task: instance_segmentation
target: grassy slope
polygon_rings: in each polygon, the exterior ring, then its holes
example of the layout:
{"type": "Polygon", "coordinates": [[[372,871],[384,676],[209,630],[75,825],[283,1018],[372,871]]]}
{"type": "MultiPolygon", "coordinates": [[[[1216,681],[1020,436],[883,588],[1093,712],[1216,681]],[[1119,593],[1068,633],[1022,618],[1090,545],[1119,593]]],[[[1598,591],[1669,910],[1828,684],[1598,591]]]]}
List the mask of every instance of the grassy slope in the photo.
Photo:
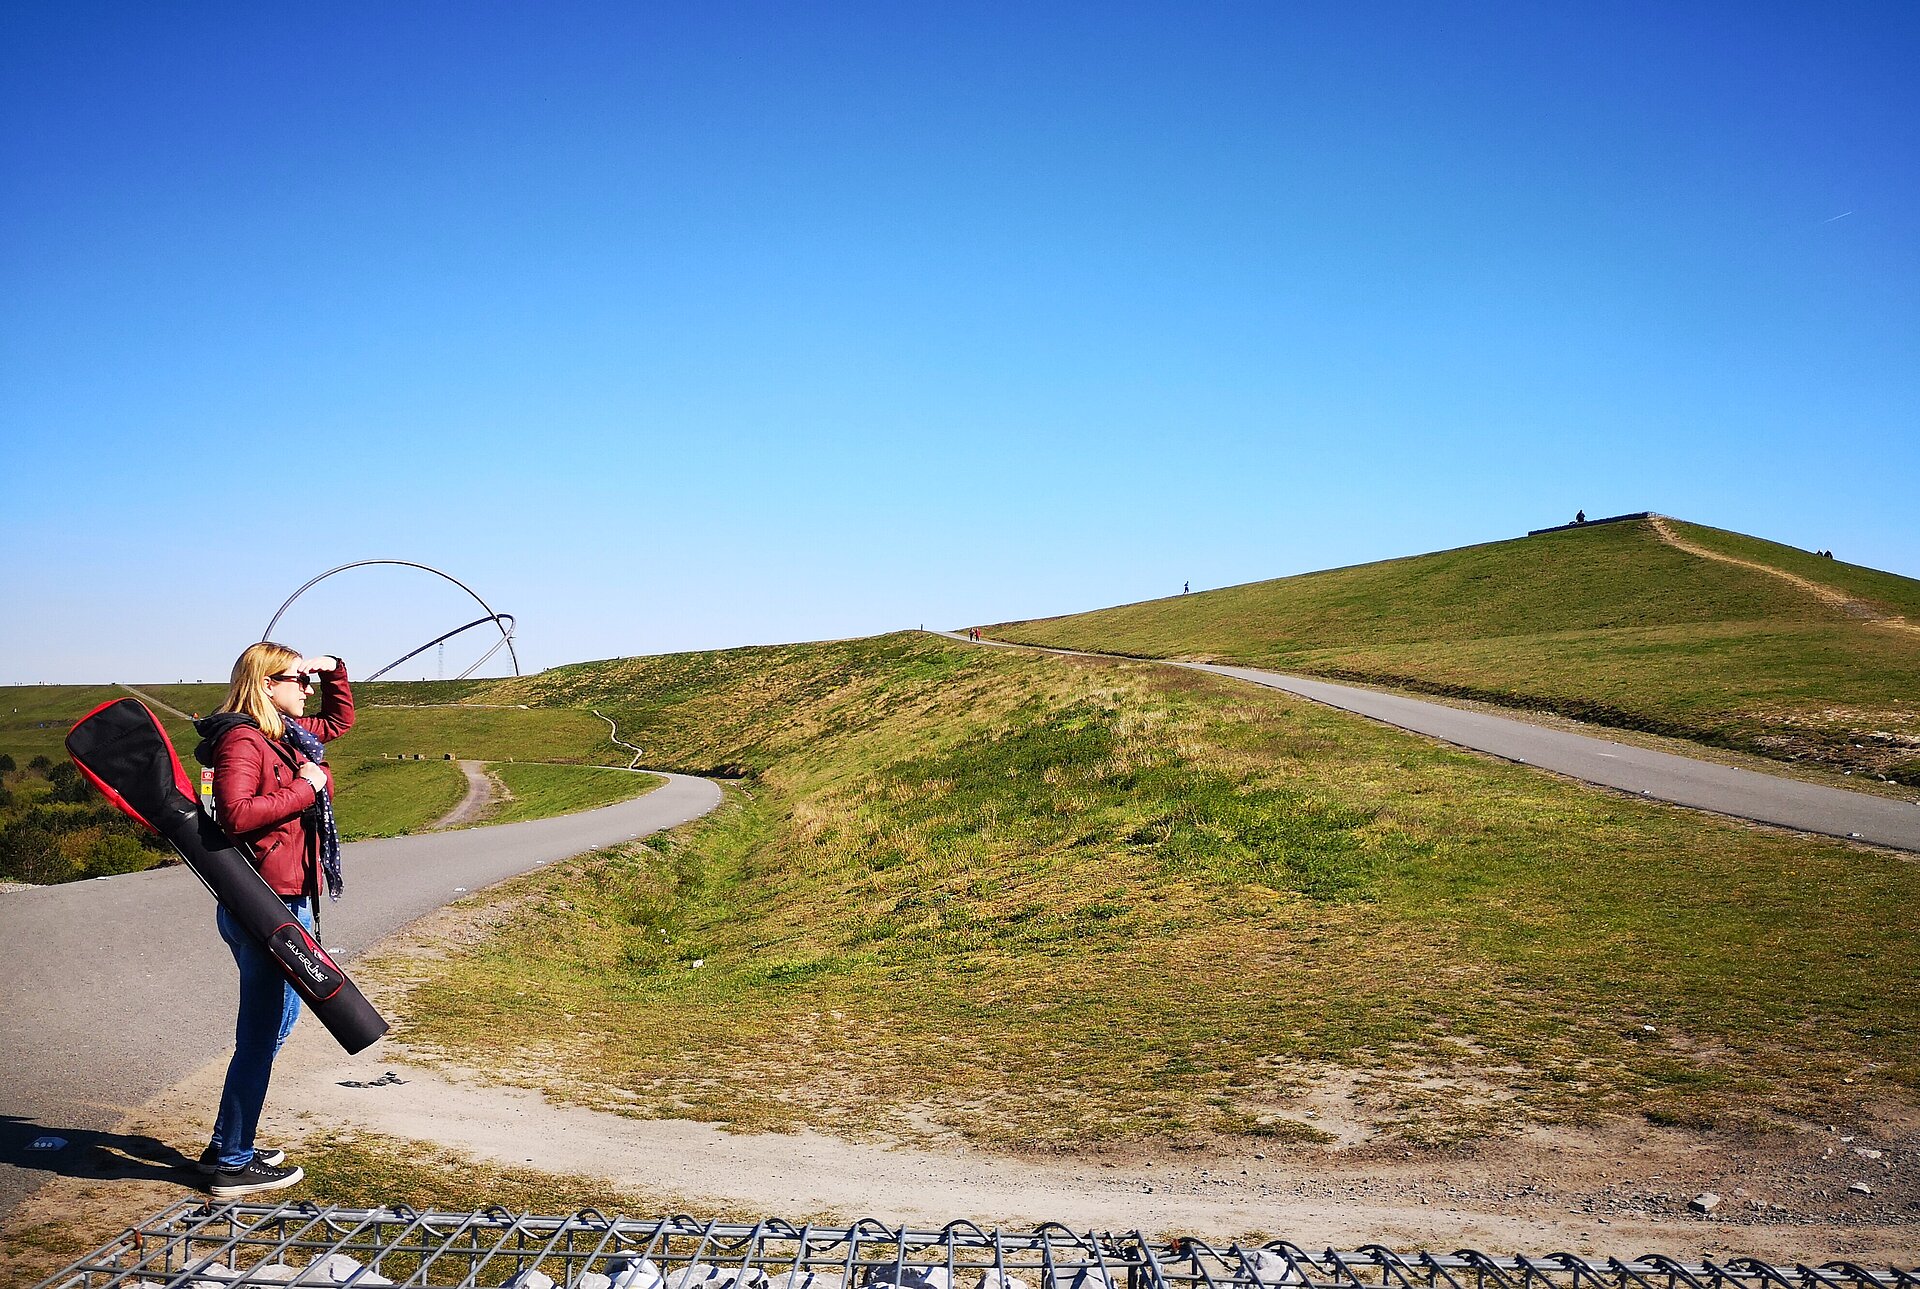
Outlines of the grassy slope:
{"type": "Polygon", "coordinates": [[[494,765],[493,772],[512,795],[489,812],[483,822],[487,824],[519,822],[592,809],[632,799],[664,784],[666,780],[656,775],[628,772],[620,769],[520,762],[494,765]]]}
{"type": "Polygon", "coordinates": [[[401,835],[428,827],[458,804],[466,794],[467,782],[457,763],[445,760],[413,761],[335,758],[337,824],[344,841],[401,835]]]}
{"type": "Polygon", "coordinates": [[[1792,1121],[1883,1096],[1910,1100],[1920,1082],[1920,943],[1909,918],[1920,880],[1912,860],[1748,828],[1566,784],[1225,680],[1130,663],[1004,653],[905,637],[586,664],[495,687],[496,697],[601,705],[668,767],[732,766],[747,777],[720,814],[672,838],[597,854],[524,878],[480,916],[494,934],[435,959],[388,964],[415,981],[401,1021],[413,1042],[607,1108],[762,1124],[911,1130],[915,1123],[1023,1143],[1234,1132],[1307,1137],[1305,1084],[1328,1064],[1366,1070],[1366,1111],[1410,1139],[1445,1139],[1491,1121],[1634,1111],[1668,1123],[1792,1121]]]}
{"type": "MultiPolygon", "coordinates": [[[[101,703],[130,695],[117,685],[52,685],[48,686],[0,686],[0,752],[10,753],[21,766],[39,754],[56,761],[65,759],[64,736],[77,718],[101,703]]],[[[189,760],[195,739],[189,724],[161,710],[155,711],[176,747],[189,760]]],[[[217,703],[225,687],[202,687],[156,686],[146,692],[164,696],[162,701],[175,702],[175,697],[164,697],[169,690],[177,695],[184,689],[204,690],[211,695],[210,703],[217,703]]],[[[179,702],[183,710],[194,711],[206,708],[179,702]]]]}
{"type": "Polygon", "coordinates": [[[1913,619],[1920,619],[1920,580],[1839,560],[1823,558],[1805,550],[1737,533],[1670,519],[1665,521],[1686,539],[1716,552],[1765,564],[1836,589],[1848,595],[1913,619]]]}
{"type": "MultiPolygon", "coordinates": [[[[1632,522],[1504,542],[992,628],[994,636],[1023,642],[1149,656],[1233,661],[1560,711],[1568,715],[1790,758],[1806,757],[1920,784],[1920,634],[1873,627],[1775,577],[1683,552],[1661,541],[1647,523],[1632,522]]],[[[1920,581],[1822,559],[1772,543],[1691,525],[1675,525],[1685,537],[1713,550],[1773,565],[1920,620],[1920,581]]]]}

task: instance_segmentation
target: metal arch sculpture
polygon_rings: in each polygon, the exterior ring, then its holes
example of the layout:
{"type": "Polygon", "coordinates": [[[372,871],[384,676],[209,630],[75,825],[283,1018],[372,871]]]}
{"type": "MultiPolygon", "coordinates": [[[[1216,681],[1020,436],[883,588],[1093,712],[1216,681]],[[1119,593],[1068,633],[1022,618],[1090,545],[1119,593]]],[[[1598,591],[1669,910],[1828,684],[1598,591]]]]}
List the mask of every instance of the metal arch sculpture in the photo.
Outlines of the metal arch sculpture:
{"type": "Polygon", "coordinates": [[[294,591],[276,611],[261,635],[262,640],[271,639],[275,627],[287,610],[309,589],[332,576],[355,568],[376,565],[392,565],[418,569],[435,575],[454,584],[471,597],[486,612],[485,616],[437,637],[375,672],[367,680],[376,679],[430,648],[475,627],[491,623],[501,630],[501,639],[455,679],[466,679],[503,647],[508,650],[516,676],[521,674],[513,639],[515,624],[514,615],[497,612],[466,584],[444,571],[418,562],[393,559],[368,559],[336,566],[310,579],[294,591]]]}

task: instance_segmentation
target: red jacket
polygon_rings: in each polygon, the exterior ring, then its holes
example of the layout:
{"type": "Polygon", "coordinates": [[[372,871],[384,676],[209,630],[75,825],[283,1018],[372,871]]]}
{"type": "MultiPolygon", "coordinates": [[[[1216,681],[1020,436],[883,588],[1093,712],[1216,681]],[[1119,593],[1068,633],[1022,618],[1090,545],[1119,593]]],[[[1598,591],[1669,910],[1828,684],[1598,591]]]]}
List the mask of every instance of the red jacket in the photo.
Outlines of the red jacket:
{"type": "MultiPolygon", "coordinates": [[[[272,889],[283,896],[298,896],[309,892],[309,831],[302,816],[317,801],[316,789],[298,775],[297,767],[307,760],[288,743],[270,741],[250,719],[243,719],[212,735],[211,748],[215,805],[220,826],[231,838],[250,847],[254,862],[272,889]]],[[[345,734],[354,724],[354,703],[343,662],[332,672],[320,672],[321,710],[319,716],[292,718],[324,742],[345,734]]],[[[331,792],[333,780],[331,769],[323,765],[331,792]]]]}

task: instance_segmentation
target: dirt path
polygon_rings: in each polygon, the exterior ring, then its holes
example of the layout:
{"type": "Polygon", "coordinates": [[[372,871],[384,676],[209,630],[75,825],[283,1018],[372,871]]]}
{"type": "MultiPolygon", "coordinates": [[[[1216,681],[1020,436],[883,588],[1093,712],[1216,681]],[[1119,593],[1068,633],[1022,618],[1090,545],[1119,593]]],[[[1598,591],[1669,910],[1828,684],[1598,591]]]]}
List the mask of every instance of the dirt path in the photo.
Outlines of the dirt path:
{"type": "MultiPolygon", "coordinates": [[[[1343,1149],[1236,1142],[1205,1151],[1134,1150],[1032,1157],[969,1148],[850,1142],[814,1132],[734,1134],[696,1121],[634,1119],[553,1102],[540,1093],[407,1062],[396,1043],[350,1059],[316,1025],[302,1024],[277,1064],[267,1131],[294,1150],[311,1134],[348,1132],[437,1144],[486,1163],[608,1180],[623,1187],[670,1196],[694,1214],[727,1210],[847,1222],[864,1216],[934,1228],[960,1216],[1013,1228],[1053,1219],[1078,1229],[1132,1229],[1225,1238],[1253,1233],[1288,1238],[1310,1248],[1350,1248],[1376,1241],[1395,1247],[1631,1256],[1654,1250],[1678,1257],[1756,1256],[1787,1264],[1843,1257],[1869,1263],[1910,1262],[1920,1238],[1909,1181],[1853,1153],[1849,1143],[1870,1141],[1905,1171],[1913,1156],[1884,1137],[1814,1130],[1755,1150],[1641,1123],[1587,1131],[1536,1131],[1487,1143],[1474,1151],[1433,1154],[1383,1146],[1343,1149]],[[1704,1190],[1725,1197],[1712,1217],[1690,1214],[1687,1202],[1704,1190]],[[1846,1190],[1855,1177],[1868,1179],[1880,1199],[1857,1199],[1846,1190]],[[355,1089],[388,1070],[405,1082],[355,1089]]],[[[225,1062],[215,1062],[148,1107],[131,1129],[194,1153],[218,1095],[225,1062]]],[[[156,1189],[141,1199],[153,1209],[180,1193],[156,1189]]]]}
{"type": "MultiPolygon", "coordinates": [[[[1788,1265],[1844,1258],[1867,1264],[1911,1264],[1920,1235],[1920,1111],[1862,1107],[1851,1120],[1755,1137],[1657,1127],[1634,1118],[1584,1128],[1529,1129],[1452,1151],[1422,1151],[1370,1137],[1348,1080],[1327,1080],[1321,1119],[1354,1126],[1334,1145],[1302,1146],[1264,1139],[1226,1138],[1189,1150],[1164,1145],[1096,1148],[1039,1155],[935,1141],[848,1141],[817,1132],[735,1133],[689,1120],[635,1118],[569,1105],[472,1071],[414,1059],[397,1039],[350,1058],[309,1017],[297,1028],[277,1064],[263,1135],[299,1154],[321,1138],[342,1133],[429,1144],[484,1163],[615,1183],[695,1214],[730,1212],[845,1222],[866,1216],[933,1229],[958,1217],[1014,1228],[1057,1220],[1077,1229],[1139,1229],[1157,1235],[1285,1237],[1311,1249],[1368,1245],[1629,1257],[1655,1251],[1687,1260],[1753,1256],[1788,1265]],[[1704,1191],[1723,1197],[1710,1216],[1689,1213],[1688,1202],[1704,1191]],[[388,1070],[404,1081],[367,1086],[388,1070]]],[[[22,1235],[73,1225],[105,1236],[184,1196],[198,1179],[159,1159],[190,1160],[202,1147],[226,1067],[222,1056],[132,1114],[116,1141],[100,1158],[93,1175],[59,1175],[31,1196],[7,1228],[22,1235]]],[[[382,942],[382,957],[436,952],[473,912],[449,908],[382,942]]],[[[366,979],[377,1006],[403,1022],[409,1004],[402,985],[366,979]]],[[[562,1179],[552,1211],[570,1209],[562,1179]]]]}
{"type": "Polygon", "coordinates": [[[148,693],[121,681],[118,686],[137,698],[150,707],[158,708],[183,720],[191,721],[193,718],[190,714],[160,700],[148,693]]]}
{"type": "Polygon", "coordinates": [[[475,822],[488,810],[495,800],[495,782],[483,761],[462,760],[457,763],[467,779],[468,786],[466,795],[452,810],[431,825],[432,829],[442,829],[475,822]]]}
{"type": "Polygon", "coordinates": [[[1662,541],[1677,549],[1696,556],[1753,570],[1779,579],[1859,620],[1887,628],[1920,634],[1920,626],[1870,603],[1849,597],[1836,589],[1773,566],[1717,552],[1688,541],[1673,530],[1663,516],[1649,516],[1649,524],[1662,541]]]}
{"type": "Polygon", "coordinates": [[[637,768],[644,753],[641,748],[621,739],[616,722],[593,708],[593,714],[609,724],[609,740],[618,746],[630,750],[633,754],[628,766],[629,770],[637,768]]]}

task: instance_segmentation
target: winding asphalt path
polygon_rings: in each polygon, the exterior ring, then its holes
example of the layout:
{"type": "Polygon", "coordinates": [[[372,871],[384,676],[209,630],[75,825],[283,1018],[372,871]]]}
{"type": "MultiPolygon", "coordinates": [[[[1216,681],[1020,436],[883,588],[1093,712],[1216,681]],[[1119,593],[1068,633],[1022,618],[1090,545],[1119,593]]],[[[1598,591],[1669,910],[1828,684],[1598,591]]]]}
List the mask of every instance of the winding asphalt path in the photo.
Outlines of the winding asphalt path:
{"type": "MultiPolygon", "coordinates": [[[[1449,743],[1652,799],[1790,829],[1851,839],[1920,853],[1920,804],[1822,786],[1531,724],[1520,720],[1379,691],[1245,667],[1166,660],[1165,665],[1208,672],[1283,691],[1449,743]]],[[[999,648],[1040,648],[999,641],[979,641],[999,648]]],[[[1093,657],[1110,656],[1057,649],[1039,651],[1093,657]]],[[[970,643],[963,634],[940,632],[950,638],[970,643]]]]}
{"type": "MultiPolygon", "coordinates": [[[[112,878],[0,893],[0,1217],[10,1212],[51,1171],[85,1173],[82,1145],[112,1133],[127,1114],[230,1047],[238,981],[228,951],[214,929],[212,897],[188,870],[174,866],[112,878]],[[47,1134],[73,1142],[64,1152],[33,1151],[29,1144],[47,1134]]],[[[356,843],[343,848],[349,890],[339,903],[322,902],[322,939],[337,958],[350,962],[386,936],[462,895],[564,858],[677,826],[708,813],[721,802],[720,788],[703,779],[667,774],[667,783],[634,800],[563,817],[462,831],[356,843]]],[[[378,1075],[379,1046],[362,1054],[371,1078],[378,1075]]]]}

